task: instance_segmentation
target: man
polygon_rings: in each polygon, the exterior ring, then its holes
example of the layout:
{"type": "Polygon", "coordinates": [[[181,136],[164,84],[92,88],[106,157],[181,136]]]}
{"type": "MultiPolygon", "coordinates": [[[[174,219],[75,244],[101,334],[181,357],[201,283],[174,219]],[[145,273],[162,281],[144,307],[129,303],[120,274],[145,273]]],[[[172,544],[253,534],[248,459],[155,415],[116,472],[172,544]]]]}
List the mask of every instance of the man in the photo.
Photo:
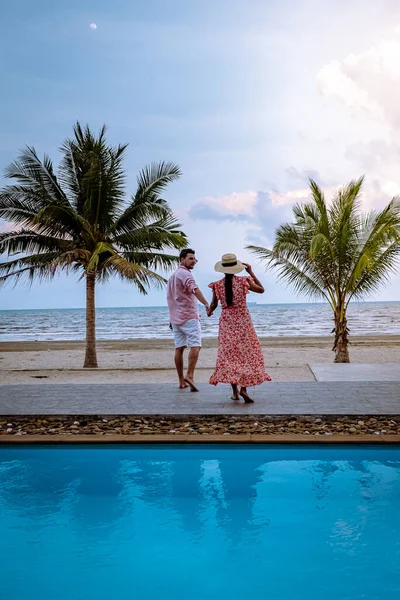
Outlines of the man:
{"type": "Polygon", "coordinates": [[[175,364],[178,375],[180,389],[190,387],[191,392],[197,392],[198,390],[194,383],[194,372],[201,347],[201,332],[199,319],[198,300],[209,310],[209,305],[196,283],[191,272],[197,261],[194,250],[188,248],[180,251],[180,264],[178,268],[171,276],[168,282],[167,295],[171,326],[174,334],[175,352],[175,364]],[[183,354],[186,346],[190,346],[187,374],[184,376],[183,354]]]}

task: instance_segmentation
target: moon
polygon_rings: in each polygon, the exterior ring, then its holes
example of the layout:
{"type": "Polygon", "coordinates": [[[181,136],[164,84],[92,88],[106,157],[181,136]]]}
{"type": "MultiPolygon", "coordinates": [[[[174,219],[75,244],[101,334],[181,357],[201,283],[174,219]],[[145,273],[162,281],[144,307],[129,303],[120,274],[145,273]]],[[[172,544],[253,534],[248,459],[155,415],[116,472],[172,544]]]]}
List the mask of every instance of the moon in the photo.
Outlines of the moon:
{"type": "Polygon", "coordinates": [[[91,29],[93,30],[97,29],[97,24],[93,23],[91,23],[90,26],[91,29]]]}

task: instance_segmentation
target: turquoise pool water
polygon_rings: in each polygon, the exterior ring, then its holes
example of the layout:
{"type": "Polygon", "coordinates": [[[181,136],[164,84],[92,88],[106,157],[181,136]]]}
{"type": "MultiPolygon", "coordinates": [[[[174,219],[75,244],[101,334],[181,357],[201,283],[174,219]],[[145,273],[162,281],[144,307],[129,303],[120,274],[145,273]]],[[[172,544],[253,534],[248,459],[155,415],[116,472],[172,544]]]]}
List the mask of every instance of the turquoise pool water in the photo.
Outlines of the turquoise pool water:
{"type": "Polygon", "coordinates": [[[0,598],[18,600],[140,600],[181,599],[243,600],[259,598],[294,600],[391,600],[400,599],[400,451],[399,447],[219,446],[0,447],[0,598]]]}

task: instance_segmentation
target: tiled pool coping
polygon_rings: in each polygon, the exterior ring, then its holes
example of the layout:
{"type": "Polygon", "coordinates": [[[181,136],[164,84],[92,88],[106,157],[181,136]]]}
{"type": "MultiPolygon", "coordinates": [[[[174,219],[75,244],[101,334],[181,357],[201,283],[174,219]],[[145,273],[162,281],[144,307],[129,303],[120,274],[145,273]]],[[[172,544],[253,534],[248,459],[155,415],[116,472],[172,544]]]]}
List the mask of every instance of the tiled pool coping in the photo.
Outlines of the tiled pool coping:
{"type": "Polygon", "coordinates": [[[0,435],[0,445],[23,445],[32,444],[43,445],[66,444],[168,444],[211,444],[215,443],[222,444],[332,444],[381,444],[400,444],[400,435],[332,435],[328,436],[318,435],[284,434],[280,435],[246,434],[213,435],[195,434],[165,434],[125,435],[121,434],[89,435],[72,435],[68,434],[42,435],[26,435],[22,436],[10,435],[0,435]]]}

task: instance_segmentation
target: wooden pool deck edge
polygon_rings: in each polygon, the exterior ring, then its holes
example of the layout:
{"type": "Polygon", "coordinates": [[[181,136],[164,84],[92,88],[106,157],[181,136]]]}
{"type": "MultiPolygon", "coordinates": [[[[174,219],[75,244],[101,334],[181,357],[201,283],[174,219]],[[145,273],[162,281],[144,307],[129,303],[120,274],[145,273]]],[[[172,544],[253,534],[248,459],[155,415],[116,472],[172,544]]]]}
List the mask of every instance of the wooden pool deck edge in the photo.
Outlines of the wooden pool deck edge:
{"type": "Polygon", "coordinates": [[[286,434],[278,435],[250,434],[208,435],[191,433],[189,434],[139,434],[133,435],[111,434],[100,435],[94,434],[86,434],[80,435],[76,434],[10,435],[0,435],[0,445],[26,445],[30,444],[39,445],[64,444],[168,444],[307,444],[311,445],[320,444],[381,444],[400,444],[400,435],[376,435],[372,434],[360,435],[320,435],[286,434]]]}

